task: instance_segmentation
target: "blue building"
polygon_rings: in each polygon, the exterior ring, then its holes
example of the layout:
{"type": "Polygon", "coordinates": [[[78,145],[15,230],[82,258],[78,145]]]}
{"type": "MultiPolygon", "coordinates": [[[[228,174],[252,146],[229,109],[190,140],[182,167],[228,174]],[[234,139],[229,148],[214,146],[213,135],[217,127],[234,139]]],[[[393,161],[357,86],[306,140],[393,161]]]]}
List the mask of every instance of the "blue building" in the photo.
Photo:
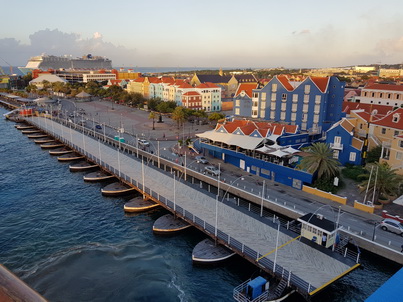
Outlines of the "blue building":
{"type": "Polygon", "coordinates": [[[197,135],[200,139],[194,143],[194,146],[205,154],[218,158],[248,172],[298,189],[302,189],[302,185],[312,183],[313,175],[304,171],[293,168],[298,160],[295,154],[300,151],[290,146],[294,144],[286,146],[282,146],[277,143],[284,137],[288,137],[292,141],[300,140],[299,147],[302,139],[310,139],[303,134],[300,134],[296,125],[288,125],[265,122],[256,122],[248,120],[237,120],[230,122],[218,123],[214,130],[205,132],[197,135]]]}
{"type": "Polygon", "coordinates": [[[252,101],[245,100],[245,102],[234,100],[234,115],[237,116],[256,118],[294,125],[298,125],[302,131],[307,131],[312,134],[315,133],[321,133],[327,130],[336,122],[342,118],[342,104],[343,100],[345,83],[339,81],[337,77],[307,77],[303,82],[289,82],[286,76],[279,75],[270,80],[263,88],[253,90],[252,101]]]}
{"type": "Polygon", "coordinates": [[[362,153],[364,142],[358,138],[354,137],[354,126],[348,119],[344,118],[333,125],[326,133],[326,143],[329,144],[333,151],[333,157],[338,160],[343,166],[347,163],[358,165],[362,165],[362,153]]]}

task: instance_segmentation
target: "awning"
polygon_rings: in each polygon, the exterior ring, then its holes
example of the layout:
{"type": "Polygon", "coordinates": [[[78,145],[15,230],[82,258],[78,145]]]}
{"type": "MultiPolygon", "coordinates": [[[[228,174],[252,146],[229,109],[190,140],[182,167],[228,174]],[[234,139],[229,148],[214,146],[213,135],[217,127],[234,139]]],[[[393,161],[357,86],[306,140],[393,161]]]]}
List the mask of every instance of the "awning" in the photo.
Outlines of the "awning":
{"type": "Polygon", "coordinates": [[[286,147],[288,148],[281,150],[290,154],[293,154],[297,152],[300,152],[300,150],[292,148],[291,146],[288,147],[286,147]]]}
{"type": "Polygon", "coordinates": [[[277,150],[268,154],[272,155],[282,158],[282,157],[290,155],[289,153],[284,152],[280,150],[277,150]]]}
{"type": "Polygon", "coordinates": [[[211,131],[207,131],[203,133],[197,134],[195,135],[198,137],[207,139],[211,140],[215,142],[220,142],[224,143],[228,145],[233,145],[249,150],[253,150],[260,144],[261,144],[264,139],[265,138],[259,138],[247,136],[217,132],[213,130],[211,131]]]}

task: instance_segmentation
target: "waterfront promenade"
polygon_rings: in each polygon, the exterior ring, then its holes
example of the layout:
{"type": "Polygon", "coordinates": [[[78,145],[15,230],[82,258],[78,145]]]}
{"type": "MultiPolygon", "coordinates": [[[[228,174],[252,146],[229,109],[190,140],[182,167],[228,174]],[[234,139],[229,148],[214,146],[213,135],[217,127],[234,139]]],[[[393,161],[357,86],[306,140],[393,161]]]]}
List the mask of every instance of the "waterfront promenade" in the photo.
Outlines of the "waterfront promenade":
{"type": "Polygon", "coordinates": [[[174,179],[171,174],[156,169],[147,162],[142,163],[134,155],[125,144],[121,144],[125,151],[119,150],[113,145],[106,144],[100,140],[51,120],[39,117],[33,117],[28,119],[32,123],[68,144],[91,159],[151,196],[157,199],[172,210],[183,216],[211,235],[217,234],[220,241],[225,243],[240,254],[254,260],[259,259],[256,263],[263,268],[275,270],[277,274],[282,274],[290,281],[290,285],[297,287],[302,294],[311,294],[322,288],[332,281],[348,272],[356,264],[347,264],[344,258],[335,259],[319,249],[312,248],[284,231],[277,232],[277,225],[257,219],[223,202],[224,198],[217,200],[214,195],[206,193],[197,188],[197,182],[194,187],[174,179]]]}

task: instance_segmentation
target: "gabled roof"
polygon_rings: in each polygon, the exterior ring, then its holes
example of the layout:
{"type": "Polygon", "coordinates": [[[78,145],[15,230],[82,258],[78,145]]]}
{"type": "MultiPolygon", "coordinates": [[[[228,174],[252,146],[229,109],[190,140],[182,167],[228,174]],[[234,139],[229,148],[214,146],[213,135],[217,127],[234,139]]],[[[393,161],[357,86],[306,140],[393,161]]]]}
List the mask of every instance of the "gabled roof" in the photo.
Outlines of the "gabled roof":
{"type": "Polygon", "coordinates": [[[391,112],[384,117],[376,121],[372,122],[373,124],[381,126],[386,127],[402,130],[403,130],[403,108],[399,108],[391,112]],[[397,121],[395,122],[394,123],[395,117],[397,117],[397,121]]]}
{"type": "Polygon", "coordinates": [[[145,77],[140,77],[136,79],[132,82],[144,82],[145,81],[145,77]]]}
{"type": "Polygon", "coordinates": [[[177,87],[182,89],[189,88],[193,88],[193,86],[186,82],[184,82],[182,83],[177,87]]]}
{"type": "Polygon", "coordinates": [[[367,122],[370,122],[371,120],[371,115],[368,113],[364,111],[358,110],[354,110],[350,112],[353,113],[357,116],[363,120],[367,122]]]}
{"type": "Polygon", "coordinates": [[[348,102],[344,101],[342,104],[342,112],[349,114],[351,110],[363,109],[366,112],[371,114],[372,113],[376,112],[376,115],[381,116],[383,116],[387,114],[391,111],[393,110],[393,106],[375,104],[359,103],[352,102],[348,102]]]}
{"type": "Polygon", "coordinates": [[[362,89],[380,90],[393,91],[398,91],[403,92],[403,85],[399,85],[381,84],[370,84],[366,86],[362,89]]]}
{"type": "Polygon", "coordinates": [[[207,83],[205,82],[216,83],[228,83],[231,78],[231,76],[223,76],[216,74],[212,74],[208,75],[205,74],[201,75],[197,75],[198,78],[201,83],[207,83]]]}
{"type": "Polygon", "coordinates": [[[328,86],[329,80],[331,78],[327,77],[310,77],[310,78],[315,85],[319,88],[322,93],[326,92],[328,86]]]}
{"type": "Polygon", "coordinates": [[[257,82],[257,80],[253,74],[235,74],[234,76],[238,83],[246,83],[257,82]]]}
{"type": "Polygon", "coordinates": [[[365,143],[361,140],[355,137],[352,138],[351,146],[358,150],[362,150],[362,148],[364,144],[365,143]]]}
{"type": "Polygon", "coordinates": [[[279,76],[275,76],[284,87],[285,88],[289,91],[292,91],[294,89],[292,85],[289,82],[288,78],[286,76],[282,75],[277,75],[279,76]]]}
{"type": "Polygon", "coordinates": [[[234,97],[238,96],[243,90],[247,96],[251,98],[252,98],[252,91],[258,87],[258,84],[252,83],[242,83],[241,85],[240,83],[234,97]]]}
{"type": "Polygon", "coordinates": [[[203,83],[195,87],[198,88],[218,88],[220,87],[212,83],[208,82],[204,83],[203,83]]]}
{"type": "Polygon", "coordinates": [[[350,123],[347,119],[343,118],[340,124],[346,131],[350,133],[354,129],[354,125],[350,123]]]}

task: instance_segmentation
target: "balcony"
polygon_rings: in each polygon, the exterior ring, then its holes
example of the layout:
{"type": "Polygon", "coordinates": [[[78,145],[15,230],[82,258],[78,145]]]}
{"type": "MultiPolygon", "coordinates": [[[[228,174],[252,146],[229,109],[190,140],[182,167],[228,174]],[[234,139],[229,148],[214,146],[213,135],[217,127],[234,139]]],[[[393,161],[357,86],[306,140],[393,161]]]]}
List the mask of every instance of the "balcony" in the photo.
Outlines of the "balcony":
{"type": "Polygon", "coordinates": [[[337,143],[330,143],[330,147],[333,149],[338,150],[343,150],[343,144],[337,143]]]}

